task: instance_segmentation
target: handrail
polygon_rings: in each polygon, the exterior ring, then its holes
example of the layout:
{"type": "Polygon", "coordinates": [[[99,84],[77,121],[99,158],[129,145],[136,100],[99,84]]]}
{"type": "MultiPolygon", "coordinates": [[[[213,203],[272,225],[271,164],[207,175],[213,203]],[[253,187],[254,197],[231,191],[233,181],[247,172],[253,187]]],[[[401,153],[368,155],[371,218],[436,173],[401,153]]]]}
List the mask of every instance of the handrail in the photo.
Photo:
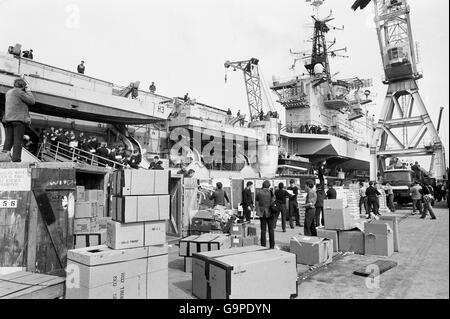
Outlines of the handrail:
{"type": "Polygon", "coordinates": [[[53,159],[56,161],[61,157],[65,158],[69,160],[84,163],[91,165],[98,166],[110,166],[115,169],[128,167],[125,165],[107,158],[97,155],[91,153],[75,147],[72,147],[64,143],[60,142],[43,142],[40,147],[40,155],[42,160],[43,155],[48,155],[55,158],[53,159]]]}

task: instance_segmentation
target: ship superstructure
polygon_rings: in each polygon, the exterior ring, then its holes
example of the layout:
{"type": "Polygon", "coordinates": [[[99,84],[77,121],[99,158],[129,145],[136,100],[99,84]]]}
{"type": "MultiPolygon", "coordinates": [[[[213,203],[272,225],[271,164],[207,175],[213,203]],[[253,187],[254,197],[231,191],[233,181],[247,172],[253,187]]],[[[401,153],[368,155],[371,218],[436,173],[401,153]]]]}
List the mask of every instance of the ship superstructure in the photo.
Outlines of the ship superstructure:
{"type": "MultiPolygon", "coordinates": [[[[286,122],[280,133],[281,143],[281,161],[294,155],[308,158],[311,163],[316,164],[321,163],[325,160],[330,171],[347,171],[348,176],[359,177],[368,176],[369,168],[369,146],[373,131],[374,124],[373,117],[369,115],[366,107],[372,102],[370,98],[371,93],[367,88],[372,86],[372,79],[361,79],[357,77],[348,79],[335,79],[330,70],[330,57],[347,57],[342,55],[346,48],[334,49],[335,41],[328,41],[326,35],[332,30],[340,29],[329,25],[332,20],[331,14],[325,18],[319,18],[318,14],[312,17],[314,30],[311,40],[312,46],[311,51],[302,53],[292,52],[295,56],[294,65],[290,68],[295,69],[297,62],[304,62],[304,72],[283,81],[273,76],[273,84],[271,88],[278,96],[278,101],[285,109],[286,122]]],[[[318,1],[317,7],[323,2],[318,1]]]]}

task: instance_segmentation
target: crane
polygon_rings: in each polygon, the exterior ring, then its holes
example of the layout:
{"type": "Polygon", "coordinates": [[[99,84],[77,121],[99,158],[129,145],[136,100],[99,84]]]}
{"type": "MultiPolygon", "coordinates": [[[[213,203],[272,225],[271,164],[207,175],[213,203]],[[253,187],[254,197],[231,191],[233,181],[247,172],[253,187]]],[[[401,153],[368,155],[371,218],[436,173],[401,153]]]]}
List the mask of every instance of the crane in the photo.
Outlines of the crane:
{"type": "MultiPolygon", "coordinates": [[[[378,173],[382,173],[386,168],[386,159],[391,157],[432,156],[430,168],[432,175],[439,180],[445,175],[444,148],[437,130],[432,121],[420,94],[417,82],[422,76],[417,67],[417,60],[411,27],[410,8],[406,0],[372,0],[375,7],[375,20],[378,39],[384,70],[385,79],[383,83],[389,86],[378,122],[370,146],[370,176],[372,180],[376,179],[378,173]],[[428,133],[431,142],[425,143],[424,137],[428,133]]],[[[352,6],[352,10],[363,9],[370,4],[370,0],[356,0],[352,6]]]]}
{"type": "MultiPolygon", "coordinates": [[[[243,71],[246,88],[247,97],[250,115],[250,120],[252,121],[260,116],[260,114],[264,114],[265,109],[263,105],[263,98],[262,94],[264,89],[263,84],[261,80],[261,73],[259,69],[259,60],[255,58],[251,58],[250,60],[238,61],[234,62],[226,61],[224,64],[226,70],[231,67],[234,71],[239,70],[243,71]]],[[[273,111],[273,107],[269,103],[269,107],[271,111],[273,111]]]]}

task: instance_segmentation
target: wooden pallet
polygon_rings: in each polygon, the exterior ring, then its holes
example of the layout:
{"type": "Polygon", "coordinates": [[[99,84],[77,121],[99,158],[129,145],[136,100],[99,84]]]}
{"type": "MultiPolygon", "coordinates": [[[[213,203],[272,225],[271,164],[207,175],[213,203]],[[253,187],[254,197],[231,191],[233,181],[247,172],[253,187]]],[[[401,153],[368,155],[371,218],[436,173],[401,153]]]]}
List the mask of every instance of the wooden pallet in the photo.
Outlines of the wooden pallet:
{"type": "Polygon", "coordinates": [[[63,298],[65,287],[65,278],[54,276],[21,271],[2,276],[0,276],[0,299],[52,299],[63,298]]]}

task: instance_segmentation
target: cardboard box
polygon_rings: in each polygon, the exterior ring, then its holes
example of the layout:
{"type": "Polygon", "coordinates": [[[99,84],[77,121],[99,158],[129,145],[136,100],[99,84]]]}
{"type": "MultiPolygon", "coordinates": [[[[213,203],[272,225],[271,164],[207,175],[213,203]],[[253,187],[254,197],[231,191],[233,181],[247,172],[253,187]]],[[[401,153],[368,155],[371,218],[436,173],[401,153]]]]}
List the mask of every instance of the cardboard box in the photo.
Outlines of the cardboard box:
{"type": "Polygon", "coordinates": [[[385,221],[388,222],[388,223],[391,228],[393,232],[394,248],[394,252],[399,252],[400,250],[400,241],[399,226],[398,228],[399,222],[399,216],[391,216],[381,215],[379,221],[372,221],[380,223],[385,221]]]}
{"type": "Polygon", "coordinates": [[[184,257],[184,272],[192,273],[192,257],[184,257]]]}
{"type": "Polygon", "coordinates": [[[148,247],[149,249],[149,256],[147,260],[147,299],[168,299],[168,247],[165,243],[164,245],[152,246],[148,247]]]}
{"type": "Polygon", "coordinates": [[[370,223],[365,223],[365,251],[366,255],[390,256],[393,254],[394,250],[393,232],[387,223],[370,223]]]}
{"type": "Polygon", "coordinates": [[[85,193],[85,199],[83,199],[87,202],[98,202],[98,190],[93,190],[91,189],[87,190],[86,188],[85,193]]]}
{"type": "Polygon", "coordinates": [[[166,241],[166,221],[153,221],[151,222],[145,222],[144,225],[144,246],[159,245],[164,244],[166,241]]]}
{"type": "Polygon", "coordinates": [[[113,197],[113,219],[125,223],[149,221],[164,220],[169,219],[170,211],[170,195],[151,195],[149,196],[117,196],[113,197]]]}
{"type": "Polygon", "coordinates": [[[327,209],[332,209],[336,210],[343,209],[346,207],[345,202],[343,199],[325,199],[324,202],[323,206],[324,210],[327,209]]]}
{"type": "Polygon", "coordinates": [[[323,227],[318,227],[317,230],[317,237],[331,239],[333,242],[333,250],[334,252],[338,252],[339,251],[338,238],[338,231],[334,230],[328,230],[323,227]]]}
{"type": "Polygon", "coordinates": [[[106,213],[105,206],[100,204],[99,202],[96,207],[97,210],[96,215],[98,217],[106,217],[106,213]]]}
{"type": "Polygon", "coordinates": [[[148,170],[140,169],[138,170],[118,170],[113,173],[113,179],[115,180],[112,191],[113,195],[122,195],[126,196],[143,195],[165,195],[169,194],[169,186],[170,170],[148,170]]]}
{"type": "Polygon", "coordinates": [[[76,202],[75,205],[75,218],[88,218],[97,217],[97,203],[89,202],[76,202]]]}
{"type": "Polygon", "coordinates": [[[88,247],[87,241],[88,243],[88,235],[84,234],[74,234],[74,245],[75,249],[88,247]]]}
{"type": "Polygon", "coordinates": [[[145,247],[122,250],[112,250],[103,245],[68,251],[67,268],[68,273],[66,279],[66,299],[145,299],[147,296],[147,266],[148,249],[145,247]]]}
{"type": "Polygon", "coordinates": [[[90,233],[91,231],[91,218],[75,218],[74,221],[74,229],[73,233],[76,234],[83,234],[90,233]]]}
{"type": "Polygon", "coordinates": [[[257,236],[257,227],[255,225],[251,224],[247,224],[246,229],[246,236],[257,236]]]}
{"type": "Polygon", "coordinates": [[[93,220],[96,224],[97,231],[100,232],[105,231],[106,233],[107,228],[107,224],[110,219],[111,221],[111,217],[96,217],[98,218],[93,218],[93,220]]]}
{"type": "Polygon", "coordinates": [[[83,186],[76,186],[76,199],[77,203],[79,201],[85,201],[85,187],[83,186]]]}
{"type": "Polygon", "coordinates": [[[122,224],[118,222],[111,220],[107,220],[107,246],[113,249],[121,249],[141,247],[144,246],[144,223],[138,223],[122,224]]]}
{"type": "Polygon", "coordinates": [[[344,252],[352,252],[358,254],[365,255],[365,245],[364,241],[365,241],[364,233],[359,230],[351,230],[349,231],[338,231],[339,247],[339,251],[344,252]]]}
{"type": "Polygon", "coordinates": [[[349,210],[346,208],[342,209],[324,208],[324,214],[325,228],[332,230],[349,230],[355,228],[355,221],[349,210]]]}
{"type": "Polygon", "coordinates": [[[220,256],[224,256],[255,251],[260,250],[267,250],[267,248],[259,246],[250,246],[246,247],[242,247],[217,251],[211,251],[207,253],[197,254],[193,256],[192,263],[192,294],[200,299],[211,299],[211,294],[209,289],[208,289],[210,277],[209,271],[210,267],[210,264],[215,262],[215,258],[220,256]]]}
{"type": "Polygon", "coordinates": [[[216,252],[199,253],[193,255],[193,294],[199,298],[214,299],[256,299],[289,298],[293,295],[297,294],[297,275],[295,255],[281,250],[261,249],[257,246],[242,247],[216,252]],[[241,251],[243,248],[250,249],[246,252],[241,251]],[[198,283],[199,276],[204,277],[199,279],[200,285],[198,283]],[[221,256],[216,254],[221,252],[221,256]]]}
{"type": "Polygon", "coordinates": [[[296,262],[300,264],[315,265],[324,263],[328,263],[332,261],[333,253],[333,243],[332,239],[315,237],[301,236],[293,237],[290,242],[290,252],[296,254],[296,262]]]}
{"type": "Polygon", "coordinates": [[[230,235],[235,236],[242,236],[242,237],[246,236],[246,225],[244,224],[232,224],[229,231],[230,235]]]}

